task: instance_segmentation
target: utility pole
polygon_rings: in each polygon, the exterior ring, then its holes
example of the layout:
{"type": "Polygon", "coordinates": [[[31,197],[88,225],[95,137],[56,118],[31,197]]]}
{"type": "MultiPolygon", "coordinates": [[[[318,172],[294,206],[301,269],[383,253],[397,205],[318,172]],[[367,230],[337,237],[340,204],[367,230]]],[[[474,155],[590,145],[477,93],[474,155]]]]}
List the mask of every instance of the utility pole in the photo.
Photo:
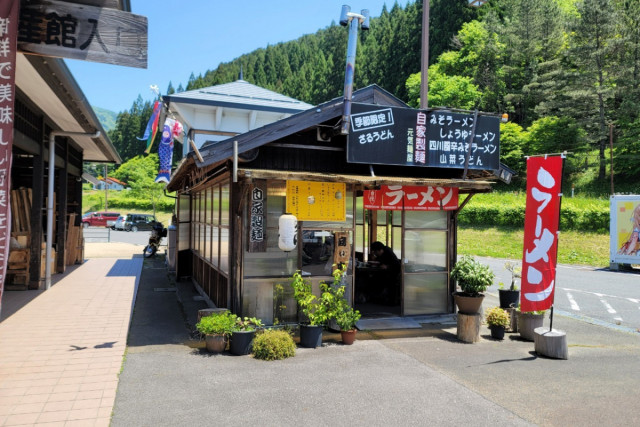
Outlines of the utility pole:
{"type": "Polygon", "coordinates": [[[428,109],[428,78],[429,56],[429,20],[430,0],[423,0],[422,34],[421,72],[420,109],[428,109]]]}

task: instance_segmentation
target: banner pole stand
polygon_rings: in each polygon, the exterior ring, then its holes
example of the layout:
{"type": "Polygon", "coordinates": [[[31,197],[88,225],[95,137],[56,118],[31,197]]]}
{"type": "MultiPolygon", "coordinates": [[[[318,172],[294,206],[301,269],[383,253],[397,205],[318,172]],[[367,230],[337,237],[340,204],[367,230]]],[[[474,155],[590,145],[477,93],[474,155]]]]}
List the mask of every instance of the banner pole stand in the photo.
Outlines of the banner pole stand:
{"type": "Polygon", "coordinates": [[[550,309],[550,324],[549,331],[551,332],[553,328],[552,329],[553,322],[553,318],[554,306],[552,305],[550,309]]]}

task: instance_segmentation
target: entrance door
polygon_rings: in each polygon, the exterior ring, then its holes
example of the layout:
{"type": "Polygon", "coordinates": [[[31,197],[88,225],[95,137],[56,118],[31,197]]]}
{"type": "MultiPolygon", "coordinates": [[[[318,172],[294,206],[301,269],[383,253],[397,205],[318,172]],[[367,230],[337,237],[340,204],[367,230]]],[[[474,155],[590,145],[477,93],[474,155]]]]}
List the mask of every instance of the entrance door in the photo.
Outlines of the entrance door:
{"type": "Polygon", "coordinates": [[[401,259],[402,245],[402,211],[367,210],[363,209],[363,200],[360,195],[356,201],[356,233],[355,246],[356,260],[354,298],[354,307],[361,312],[364,317],[387,317],[400,316],[402,312],[401,306],[402,300],[402,274],[393,272],[380,266],[370,251],[372,243],[378,241],[392,250],[399,260],[401,259]]]}
{"type": "Polygon", "coordinates": [[[413,211],[404,211],[403,265],[403,315],[412,315],[446,313],[448,309],[448,282],[447,247],[448,211],[425,212],[413,211]]]}

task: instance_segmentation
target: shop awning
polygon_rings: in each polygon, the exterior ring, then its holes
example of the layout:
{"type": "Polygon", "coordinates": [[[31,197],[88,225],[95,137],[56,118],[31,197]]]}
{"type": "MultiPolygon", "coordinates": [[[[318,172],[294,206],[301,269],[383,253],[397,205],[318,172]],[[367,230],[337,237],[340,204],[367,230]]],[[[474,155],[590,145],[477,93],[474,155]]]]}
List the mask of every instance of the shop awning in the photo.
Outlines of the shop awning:
{"type": "Polygon", "coordinates": [[[470,180],[443,178],[395,177],[385,176],[375,176],[319,173],[309,172],[284,171],[253,169],[238,169],[238,176],[243,178],[260,179],[273,179],[330,182],[338,182],[356,184],[360,184],[368,186],[391,185],[441,186],[458,188],[463,192],[490,192],[493,182],[489,181],[470,180]]]}

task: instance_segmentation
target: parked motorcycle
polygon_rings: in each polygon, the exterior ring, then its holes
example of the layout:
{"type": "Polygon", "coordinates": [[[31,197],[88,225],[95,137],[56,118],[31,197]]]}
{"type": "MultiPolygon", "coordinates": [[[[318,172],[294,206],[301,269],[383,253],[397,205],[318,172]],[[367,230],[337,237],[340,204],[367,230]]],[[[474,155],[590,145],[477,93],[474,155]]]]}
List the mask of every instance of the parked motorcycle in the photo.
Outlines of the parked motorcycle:
{"type": "Polygon", "coordinates": [[[153,225],[151,233],[149,238],[148,245],[144,249],[143,254],[144,258],[149,258],[155,255],[160,245],[162,238],[167,236],[167,229],[161,223],[157,223],[153,225]]]}

